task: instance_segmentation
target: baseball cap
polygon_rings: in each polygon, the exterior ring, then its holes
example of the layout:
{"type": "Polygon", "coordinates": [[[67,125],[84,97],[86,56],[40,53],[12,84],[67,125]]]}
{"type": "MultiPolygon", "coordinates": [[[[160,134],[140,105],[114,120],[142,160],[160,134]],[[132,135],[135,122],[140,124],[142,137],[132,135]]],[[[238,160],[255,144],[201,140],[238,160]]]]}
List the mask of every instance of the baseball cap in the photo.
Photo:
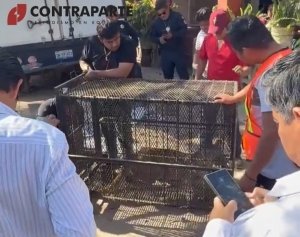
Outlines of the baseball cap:
{"type": "Polygon", "coordinates": [[[216,9],[218,10],[213,11],[211,15],[210,14],[209,27],[208,33],[213,34],[219,34],[227,27],[231,20],[229,13],[224,10],[220,9],[216,9]]]}

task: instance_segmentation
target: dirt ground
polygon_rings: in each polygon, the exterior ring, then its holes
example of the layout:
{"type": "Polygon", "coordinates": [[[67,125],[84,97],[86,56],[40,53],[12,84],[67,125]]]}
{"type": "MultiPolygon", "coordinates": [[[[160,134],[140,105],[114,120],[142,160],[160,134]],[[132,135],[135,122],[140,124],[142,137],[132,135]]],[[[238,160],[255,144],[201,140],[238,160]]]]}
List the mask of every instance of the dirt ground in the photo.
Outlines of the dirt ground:
{"type": "MultiPolygon", "coordinates": [[[[119,203],[111,201],[107,202],[99,199],[93,196],[92,199],[94,206],[95,219],[99,230],[98,236],[105,236],[109,237],[120,236],[133,236],[131,237],[144,236],[151,237],[157,236],[180,237],[201,236],[205,227],[207,216],[207,212],[196,210],[192,210],[151,205],[144,205],[124,203],[119,203]]],[[[54,90],[50,88],[57,84],[53,78],[43,78],[36,76],[32,78],[32,83],[36,85],[37,89],[27,94],[21,94],[17,107],[17,111],[22,115],[26,117],[35,118],[39,105],[45,100],[55,96],[54,90]]],[[[147,68],[143,68],[144,77],[150,79],[158,79],[163,77],[159,69],[147,68]]],[[[243,169],[234,174],[238,178],[243,174],[243,169]]]]}

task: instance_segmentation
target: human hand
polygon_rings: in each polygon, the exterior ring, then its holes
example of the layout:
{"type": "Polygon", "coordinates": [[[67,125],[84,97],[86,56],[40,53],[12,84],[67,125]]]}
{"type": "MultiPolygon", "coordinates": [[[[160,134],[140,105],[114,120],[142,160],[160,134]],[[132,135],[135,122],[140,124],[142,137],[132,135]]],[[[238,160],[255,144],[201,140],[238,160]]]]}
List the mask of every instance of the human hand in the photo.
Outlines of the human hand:
{"type": "Polygon", "coordinates": [[[167,39],[167,40],[172,38],[173,36],[171,32],[166,32],[168,33],[164,34],[164,38],[167,39]]]}
{"type": "Polygon", "coordinates": [[[47,122],[51,125],[55,127],[57,127],[59,125],[60,121],[61,120],[57,119],[57,117],[53,114],[51,114],[47,116],[47,122]]]}
{"type": "Polygon", "coordinates": [[[235,97],[227,94],[226,94],[219,94],[214,97],[214,101],[215,103],[228,104],[232,104],[236,103],[234,98],[235,97]]]}
{"type": "Polygon", "coordinates": [[[89,69],[84,76],[85,79],[87,80],[91,80],[96,78],[97,76],[97,72],[95,70],[89,69]]]}
{"type": "Polygon", "coordinates": [[[215,197],[214,202],[214,206],[210,214],[209,219],[209,220],[218,219],[222,219],[231,222],[231,223],[234,222],[234,214],[237,210],[237,205],[236,201],[233,200],[229,202],[226,206],[224,206],[221,200],[217,197],[215,197]]]}
{"type": "Polygon", "coordinates": [[[166,42],[164,35],[163,37],[162,35],[159,39],[159,40],[161,44],[165,44],[166,42]]]}
{"type": "Polygon", "coordinates": [[[237,66],[232,69],[235,73],[239,74],[241,77],[245,77],[248,76],[249,72],[250,74],[250,68],[246,66],[237,65],[237,66]]]}
{"type": "Polygon", "coordinates": [[[256,206],[269,202],[275,201],[277,199],[273,197],[267,195],[269,191],[270,190],[262,189],[264,188],[255,187],[252,193],[245,193],[246,195],[249,199],[251,203],[255,206],[256,206]]]}

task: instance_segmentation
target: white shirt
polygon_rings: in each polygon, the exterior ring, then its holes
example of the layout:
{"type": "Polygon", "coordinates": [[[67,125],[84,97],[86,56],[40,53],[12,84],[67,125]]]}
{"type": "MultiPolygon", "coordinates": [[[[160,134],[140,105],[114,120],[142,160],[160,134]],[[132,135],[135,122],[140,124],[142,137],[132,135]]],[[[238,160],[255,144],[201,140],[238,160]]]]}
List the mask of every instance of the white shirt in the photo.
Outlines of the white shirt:
{"type": "Polygon", "coordinates": [[[195,50],[200,50],[201,47],[203,43],[204,39],[205,38],[207,34],[202,30],[200,30],[198,34],[197,34],[195,46],[195,50]]]}
{"type": "Polygon", "coordinates": [[[89,198],[89,193],[87,187],[76,173],[74,165],[68,157],[68,145],[64,134],[52,126],[40,121],[24,118],[2,103],[0,103],[0,215],[0,237],[52,237],[56,236],[67,237],[94,237],[96,232],[96,227],[93,214],[93,208],[89,198]]]}
{"type": "Polygon", "coordinates": [[[229,222],[219,219],[215,219],[209,222],[204,233],[203,237],[300,237],[300,187],[299,183],[300,177],[300,171],[298,171],[279,179],[278,179],[272,190],[269,192],[269,196],[272,196],[278,198],[275,202],[272,202],[255,207],[240,215],[233,224],[229,222]]]}
{"type": "MultiPolygon", "coordinates": [[[[195,45],[195,50],[198,51],[201,49],[203,43],[205,38],[208,35],[202,30],[201,29],[197,35],[195,45]]],[[[204,72],[203,73],[203,77],[206,78],[207,78],[207,73],[208,65],[208,61],[204,72]]],[[[198,58],[198,55],[197,56],[198,58]]]]}

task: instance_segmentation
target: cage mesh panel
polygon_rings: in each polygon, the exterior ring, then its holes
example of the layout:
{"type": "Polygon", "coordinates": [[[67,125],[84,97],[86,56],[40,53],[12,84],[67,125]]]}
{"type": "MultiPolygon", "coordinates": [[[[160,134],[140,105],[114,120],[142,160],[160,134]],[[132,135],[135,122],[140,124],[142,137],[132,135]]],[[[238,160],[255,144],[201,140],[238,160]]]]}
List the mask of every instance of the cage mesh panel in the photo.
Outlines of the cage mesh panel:
{"type": "Polygon", "coordinates": [[[77,171],[84,179],[91,190],[99,191],[106,197],[117,199],[185,206],[193,206],[193,202],[198,203],[212,202],[210,192],[203,180],[203,175],[213,169],[225,168],[233,171],[234,163],[234,144],[236,137],[236,109],[234,105],[223,105],[212,103],[214,96],[219,93],[235,94],[237,90],[236,83],[224,81],[178,81],[174,80],[152,81],[141,81],[129,79],[113,79],[83,82],[79,77],[80,84],[73,81],[57,88],[57,105],[58,115],[61,121],[60,127],[65,133],[70,145],[70,154],[82,155],[108,158],[106,162],[90,162],[86,160],[76,160],[77,171]],[[179,164],[187,168],[166,167],[160,164],[179,164]],[[143,164],[127,163],[126,159],[139,161],[143,164]],[[109,158],[118,158],[120,163],[112,163],[109,158]],[[200,171],[189,166],[201,167],[200,171]],[[157,163],[151,166],[148,161],[157,163]]]}
{"type": "Polygon", "coordinates": [[[184,101],[205,102],[205,103],[213,101],[215,95],[219,93],[233,94],[236,89],[236,84],[228,81],[196,81],[192,80],[186,81],[176,81],[178,80],[170,81],[155,81],[124,79],[109,79],[107,80],[96,80],[83,83],[80,85],[69,91],[68,95],[77,97],[108,98],[106,97],[115,98],[140,99],[147,99],[173,101],[184,101]]]}
{"type": "Polygon", "coordinates": [[[210,208],[214,195],[209,187],[203,180],[203,176],[212,171],[208,170],[206,171],[187,168],[167,167],[157,164],[129,164],[125,162],[121,164],[117,164],[109,161],[89,161],[85,159],[73,159],[77,172],[85,182],[90,190],[100,192],[105,198],[112,199],[132,201],[139,201],[155,204],[160,204],[176,206],[186,206],[203,209],[210,208]]]}

